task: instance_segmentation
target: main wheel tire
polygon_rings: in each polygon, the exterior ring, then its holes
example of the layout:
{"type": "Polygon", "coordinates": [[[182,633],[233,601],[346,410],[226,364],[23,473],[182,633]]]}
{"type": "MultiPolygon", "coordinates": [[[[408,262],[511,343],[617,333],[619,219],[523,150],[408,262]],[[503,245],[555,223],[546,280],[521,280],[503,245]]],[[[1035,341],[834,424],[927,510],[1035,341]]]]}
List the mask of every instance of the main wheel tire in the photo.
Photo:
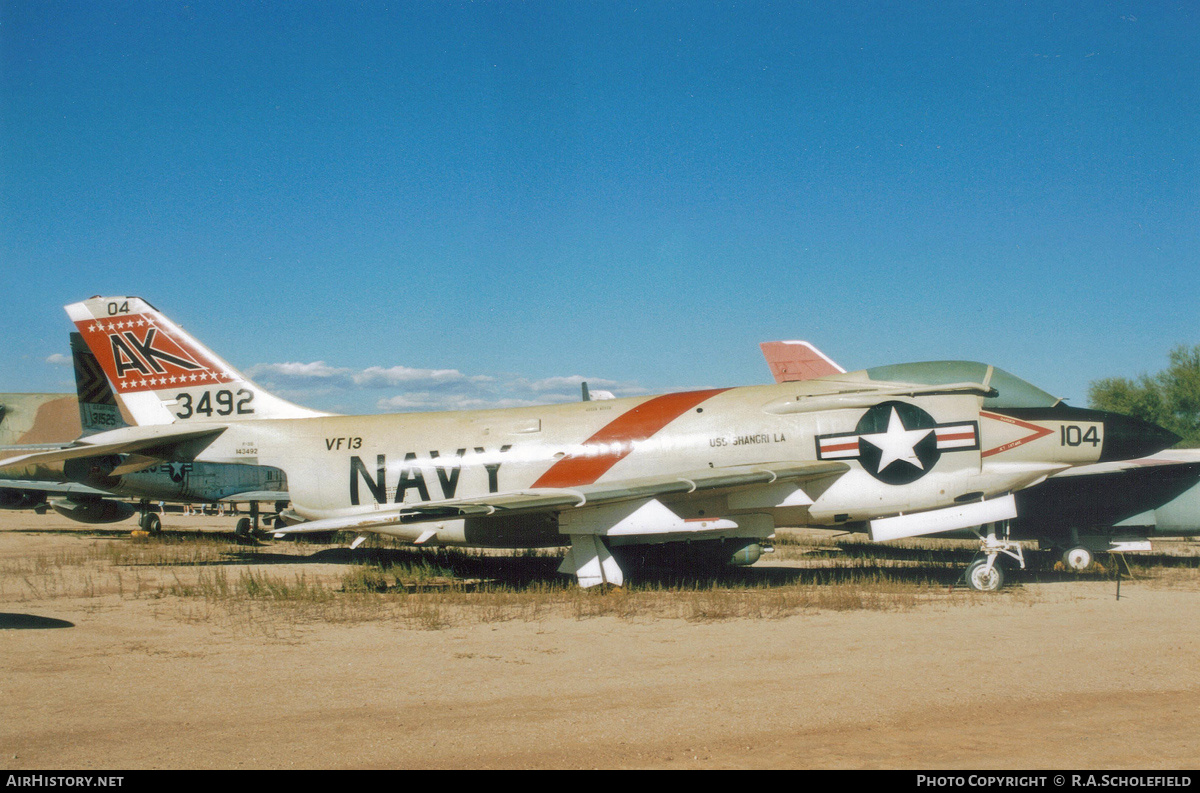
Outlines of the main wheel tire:
{"type": "Polygon", "coordinates": [[[1069,549],[1065,551],[1062,558],[1065,565],[1070,569],[1078,571],[1082,571],[1091,566],[1094,560],[1094,556],[1090,550],[1080,546],[1069,549]]]}
{"type": "Polygon", "coordinates": [[[981,559],[972,563],[966,570],[966,580],[970,588],[980,591],[996,591],[1003,587],[1004,581],[1004,572],[1002,567],[997,564],[989,568],[986,560],[981,559]]]}
{"type": "Polygon", "coordinates": [[[236,522],[235,534],[240,537],[249,537],[251,533],[251,522],[249,518],[243,517],[236,522]]]}
{"type": "Polygon", "coordinates": [[[151,534],[157,534],[161,532],[161,520],[157,514],[152,513],[148,513],[145,518],[144,523],[144,529],[151,534]]]}

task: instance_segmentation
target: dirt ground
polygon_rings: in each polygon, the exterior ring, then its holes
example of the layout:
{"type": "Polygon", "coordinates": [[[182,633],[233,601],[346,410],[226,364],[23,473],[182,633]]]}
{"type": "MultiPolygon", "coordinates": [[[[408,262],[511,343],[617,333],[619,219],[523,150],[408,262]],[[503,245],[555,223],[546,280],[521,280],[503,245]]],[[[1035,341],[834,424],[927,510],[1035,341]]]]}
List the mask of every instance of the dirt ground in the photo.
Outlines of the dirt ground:
{"type": "MultiPolygon", "coordinates": [[[[63,518],[0,512],[0,769],[246,768],[636,768],[1187,769],[1200,765],[1200,571],[1190,566],[1123,583],[1119,601],[1113,580],[1064,578],[1021,584],[999,593],[938,596],[909,609],[807,610],[781,618],[678,619],[636,615],[587,617],[550,611],[535,618],[461,622],[430,631],[392,620],[301,621],[271,635],[206,615],[201,601],[180,596],[131,597],[125,572],[120,593],[91,581],[87,566],[79,568],[83,590],[47,586],[47,566],[72,566],[72,555],[129,538],[89,534],[63,518]]],[[[227,527],[231,519],[174,517],[167,525],[227,527]]]]}

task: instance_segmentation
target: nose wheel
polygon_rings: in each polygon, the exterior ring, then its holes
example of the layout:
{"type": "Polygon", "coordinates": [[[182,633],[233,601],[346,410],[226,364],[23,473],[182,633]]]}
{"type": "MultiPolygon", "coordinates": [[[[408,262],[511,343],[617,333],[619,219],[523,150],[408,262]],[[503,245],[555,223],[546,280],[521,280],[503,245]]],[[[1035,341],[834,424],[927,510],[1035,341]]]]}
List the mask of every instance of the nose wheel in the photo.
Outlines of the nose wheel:
{"type": "Polygon", "coordinates": [[[999,590],[1003,586],[1005,577],[1003,569],[992,560],[981,558],[971,563],[965,572],[965,576],[969,587],[975,590],[989,592],[999,590]]]}
{"type": "Polygon", "coordinates": [[[1002,555],[1015,560],[1023,570],[1025,566],[1021,544],[1010,539],[1008,520],[987,525],[987,534],[983,532],[982,528],[974,530],[981,541],[980,553],[965,571],[964,577],[969,587],[978,591],[997,591],[1005,584],[1005,569],[998,563],[1002,555]]]}

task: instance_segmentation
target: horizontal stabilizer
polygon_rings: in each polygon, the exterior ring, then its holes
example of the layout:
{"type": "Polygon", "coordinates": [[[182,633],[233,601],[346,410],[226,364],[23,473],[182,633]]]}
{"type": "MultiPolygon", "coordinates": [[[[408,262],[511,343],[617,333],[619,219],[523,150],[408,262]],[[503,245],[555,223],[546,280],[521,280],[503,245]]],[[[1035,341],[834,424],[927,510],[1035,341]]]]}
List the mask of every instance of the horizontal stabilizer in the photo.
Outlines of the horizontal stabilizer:
{"type": "Polygon", "coordinates": [[[21,454],[0,460],[0,470],[23,466],[55,463],[70,460],[126,454],[140,456],[134,469],[129,468],[130,463],[123,464],[124,473],[165,461],[190,461],[226,430],[225,426],[210,426],[183,431],[173,427],[130,428],[92,436],[86,441],[52,450],[21,454]]]}

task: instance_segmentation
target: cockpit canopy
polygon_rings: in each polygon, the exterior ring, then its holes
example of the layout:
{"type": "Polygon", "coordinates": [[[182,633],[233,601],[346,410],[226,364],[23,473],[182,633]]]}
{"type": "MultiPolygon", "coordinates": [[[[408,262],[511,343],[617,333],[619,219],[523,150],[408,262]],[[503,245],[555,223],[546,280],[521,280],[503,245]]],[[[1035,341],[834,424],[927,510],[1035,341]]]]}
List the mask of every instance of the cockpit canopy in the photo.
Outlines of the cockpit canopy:
{"type": "Polygon", "coordinates": [[[877,367],[865,370],[872,381],[889,381],[930,385],[944,385],[967,382],[981,383],[998,391],[997,396],[985,398],[983,404],[984,408],[1006,408],[1051,407],[1059,404],[1061,400],[1002,369],[978,362],[968,361],[938,361],[932,362],[899,364],[877,367]]]}

